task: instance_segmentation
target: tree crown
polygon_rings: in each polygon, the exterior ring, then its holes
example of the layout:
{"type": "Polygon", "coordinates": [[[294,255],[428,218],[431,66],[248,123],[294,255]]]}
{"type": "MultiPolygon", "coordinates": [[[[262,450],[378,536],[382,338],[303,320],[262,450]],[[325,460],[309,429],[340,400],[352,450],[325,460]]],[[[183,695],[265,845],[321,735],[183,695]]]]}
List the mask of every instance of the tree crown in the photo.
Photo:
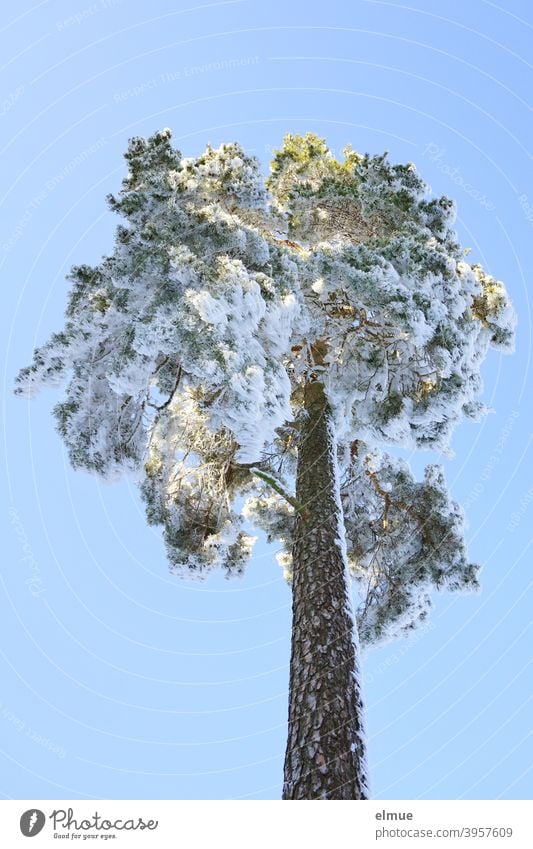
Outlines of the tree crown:
{"type": "Polygon", "coordinates": [[[482,412],[480,366],[490,345],[511,351],[515,318],[504,286],[477,265],[469,265],[453,231],[455,208],[449,198],[432,198],[413,165],[391,165],[386,156],[360,155],[348,147],[338,162],[322,138],[288,135],[274,157],[266,185],[258,162],[235,143],[207,149],[198,158],[184,158],[171,145],[170,131],[164,130],[147,139],[131,139],[126,155],[129,171],[118,195],[108,197],[109,206],[122,217],[112,253],[95,266],[74,266],[64,329],[35,351],[32,365],[20,371],[16,391],[22,394],[68,379],[65,399],[54,409],[72,464],[110,478],[132,471],[139,480],[150,523],[162,524],[171,567],[203,573],[209,565],[222,564],[230,573],[241,572],[254,543],[241,524],[246,516],[283,544],[282,559],[290,571],[290,539],[295,506],[283,496],[294,472],[303,388],[309,379],[323,382],[336,432],[350,565],[363,593],[358,619],[364,640],[371,641],[411,627],[427,614],[430,586],[458,589],[476,585],[476,568],[465,559],[462,510],[449,498],[440,467],[428,466],[423,483],[415,482],[406,464],[383,452],[379,445],[447,449],[453,428],[462,417],[477,418],[482,412]],[[236,506],[243,494],[249,498],[241,511],[236,506]]]}

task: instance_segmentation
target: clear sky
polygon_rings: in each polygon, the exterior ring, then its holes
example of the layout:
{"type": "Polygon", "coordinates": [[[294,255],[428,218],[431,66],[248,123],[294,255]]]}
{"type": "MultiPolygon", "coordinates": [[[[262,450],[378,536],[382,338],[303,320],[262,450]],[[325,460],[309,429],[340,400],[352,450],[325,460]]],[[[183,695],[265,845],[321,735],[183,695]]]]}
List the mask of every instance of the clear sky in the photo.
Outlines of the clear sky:
{"type": "MultiPolygon", "coordinates": [[[[517,354],[508,358],[492,352],[485,366],[485,399],[495,411],[480,423],[460,425],[454,440],[455,458],[444,461],[452,493],[468,510],[470,557],[483,564],[481,594],[438,596],[429,627],[411,639],[368,652],[363,661],[373,796],[380,798],[530,798],[532,785],[531,688],[531,528],[533,521],[531,341],[529,290],[533,264],[533,191],[530,163],[533,11],[527,0],[412,0],[407,4],[377,0],[330,0],[326,3],[243,0],[202,4],[191,0],[42,0],[34,5],[24,0],[6,10],[0,36],[2,63],[0,145],[3,166],[1,234],[4,458],[1,648],[0,743],[3,758],[0,793],[12,798],[279,798],[285,741],[291,598],[271,548],[260,542],[244,579],[228,582],[219,574],[200,584],[170,577],[158,529],[148,528],[133,481],[111,486],[69,467],[50,412],[61,393],[52,390],[30,404],[11,396],[13,377],[35,347],[63,325],[67,271],[73,263],[94,262],[111,247],[117,219],[105,208],[104,195],[117,189],[125,170],[122,157],[128,138],[169,126],[186,156],[235,138],[266,163],[285,132],[314,131],[326,137],[336,154],[349,142],[359,151],[389,152],[392,161],[414,161],[434,190],[457,199],[460,238],[489,272],[507,282],[519,315],[517,354]]],[[[417,473],[434,455],[411,457],[417,473]]]]}

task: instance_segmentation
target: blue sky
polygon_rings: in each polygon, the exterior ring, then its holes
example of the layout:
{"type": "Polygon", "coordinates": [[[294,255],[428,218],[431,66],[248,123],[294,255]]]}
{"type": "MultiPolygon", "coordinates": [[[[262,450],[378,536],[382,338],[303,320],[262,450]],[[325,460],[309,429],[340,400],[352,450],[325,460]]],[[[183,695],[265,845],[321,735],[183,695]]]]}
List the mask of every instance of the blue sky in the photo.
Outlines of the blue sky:
{"type": "MultiPolygon", "coordinates": [[[[349,141],[357,151],[388,152],[393,161],[414,161],[435,192],[456,198],[460,238],[489,272],[507,282],[519,316],[517,351],[511,358],[492,352],[484,368],[484,398],[495,411],[478,424],[461,424],[454,439],[455,458],[444,461],[453,496],[468,510],[470,557],[483,564],[481,594],[438,596],[429,627],[412,638],[366,653],[364,667],[372,790],[375,798],[531,798],[531,580],[530,576],[533,487],[531,476],[531,333],[529,293],[533,259],[533,191],[530,147],[533,13],[526,0],[487,2],[332,0],[326,4],[253,0],[214,3],[108,0],[44,0],[33,5],[22,1],[2,26],[1,153],[4,164],[1,230],[4,460],[1,649],[0,744],[3,762],[0,792],[5,798],[279,798],[285,740],[291,596],[273,556],[276,548],[260,544],[244,578],[231,582],[216,574],[204,583],[179,581],[168,574],[159,532],[147,526],[133,481],[111,486],[70,470],[50,413],[61,392],[51,391],[30,404],[12,397],[12,381],[19,367],[29,362],[33,348],[62,326],[67,271],[73,263],[94,262],[111,248],[116,221],[103,202],[125,173],[122,157],[128,138],[171,126],[176,144],[187,155],[197,154],[207,144],[237,139],[265,163],[286,132],[317,131],[337,154],[349,141]]],[[[435,455],[410,457],[418,473],[435,455]]]]}

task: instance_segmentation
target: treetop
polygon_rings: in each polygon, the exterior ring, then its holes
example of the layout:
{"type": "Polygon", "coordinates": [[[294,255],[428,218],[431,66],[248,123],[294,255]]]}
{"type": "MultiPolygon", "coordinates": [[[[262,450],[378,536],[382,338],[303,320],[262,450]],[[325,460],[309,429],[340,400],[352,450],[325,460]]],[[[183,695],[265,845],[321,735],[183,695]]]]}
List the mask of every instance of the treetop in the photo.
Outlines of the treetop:
{"type": "Polygon", "coordinates": [[[364,481],[345,495],[347,528],[355,528],[357,510],[385,510],[384,482],[400,493],[367,536],[359,528],[349,556],[362,581],[374,574],[365,628],[374,637],[385,630],[375,611],[396,607],[396,621],[414,607],[407,598],[391,603],[394,525],[402,514],[417,541],[406,562],[425,563],[425,582],[461,585],[458,573],[474,578],[459,544],[462,515],[438,486],[417,483],[382,450],[385,445],[447,449],[456,422],[482,414],[480,366],[490,346],[512,350],[515,317],[503,284],[467,259],[454,230],[455,206],[447,197],[432,198],[413,164],[391,165],[386,155],[362,155],[347,147],[341,162],[335,159],[324,140],[313,134],[286,136],[265,182],[259,163],[236,143],[207,148],[199,157],[186,157],[172,147],[170,130],[130,140],[125,156],[129,171],[118,194],[108,196],[109,207],[121,216],[113,248],[98,264],[74,266],[64,328],[35,351],[32,364],[19,373],[16,392],[33,395],[41,386],[68,382],[65,397],[54,410],[72,464],[112,479],[126,472],[138,478],[150,521],[163,526],[171,564],[198,572],[217,562],[238,573],[253,545],[235,505],[243,494],[256,500],[247,512],[272,535],[285,541],[292,508],[251,470],[275,477],[287,492],[294,472],[303,386],[312,379],[322,382],[332,411],[341,473],[348,480],[364,481]],[[411,499],[436,509],[455,544],[436,558],[413,515],[401,510],[411,499]],[[374,451],[383,459],[369,478],[367,460],[374,451]],[[320,362],[312,354],[318,344],[323,352],[320,362]],[[381,546],[381,568],[372,558],[381,546]]]}

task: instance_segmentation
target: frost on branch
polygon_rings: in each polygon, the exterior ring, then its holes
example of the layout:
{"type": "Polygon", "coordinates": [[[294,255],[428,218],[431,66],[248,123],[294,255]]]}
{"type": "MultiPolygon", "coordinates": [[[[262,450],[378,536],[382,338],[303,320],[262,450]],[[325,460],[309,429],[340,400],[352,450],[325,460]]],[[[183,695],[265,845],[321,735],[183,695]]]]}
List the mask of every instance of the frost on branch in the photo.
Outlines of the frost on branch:
{"type": "Polygon", "coordinates": [[[198,158],[184,158],[171,145],[170,131],[164,130],[147,139],[131,139],[126,156],[128,171],[118,195],[108,197],[109,207],[121,216],[113,249],[99,264],[73,267],[65,327],[35,351],[32,364],[19,373],[16,392],[29,395],[46,386],[66,382],[66,393],[54,412],[73,465],[112,479],[128,472],[138,479],[151,523],[162,525],[171,566],[201,573],[216,565],[239,574],[252,547],[234,503],[245,494],[245,515],[282,544],[281,558],[289,573],[294,510],[289,502],[250,473],[255,466],[291,492],[306,383],[318,379],[325,387],[339,445],[359,447],[338,454],[349,556],[363,599],[359,615],[363,638],[369,642],[406,629],[425,616],[430,587],[474,587],[476,570],[467,561],[462,540],[462,513],[449,498],[439,473],[431,466],[421,484],[414,481],[407,467],[377,449],[386,444],[447,450],[454,425],[463,417],[477,418],[482,412],[480,367],[490,346],[512,349],[515,317],[503,285],[477,265],[468,264],[453,227],[456,209],[448,198],[432,198],[413,165],[390,165],[386,155],[366,156],[347,148],[339,162],[317,136],[288,136],[274,158],[266,186],[256,160],[235,143],[207,148],[198,158]]]}
{"type": "MultiPolygon", "coordinates": [[[[425,621],[431,606],[432,590],[470,591],[478,589],[477,566],[468,562],[464,541],[464,515],[460,507],[450,498],[441,467],[433,464],[427,467],[423,481],[416,482],[406,462],[357,442],[339,451],[339,464],[344,473],[341,482],[341,501],[344,517],[348,561],[360,601],[356,611],[360,640],[365,645],[378,643],[409,632],[425,621]]],[[[245,517],[266,532],[268,541],[282,544],[277,558],[290,582],[292,573],[291,547],[296,511],[285,499],[266,486],[247,500],[244,510],[245,517]]]]}
{"type": "Polygon", "coordinates": [[[509,350],[512,346],[515,318],[503,285],[487,275],[478,265],[468,266],[453,227],[456,209],[448,198],[428,198],[427,189],[413,165],[391,165],[385,156],[360,155],[347,147],[344,161],[338,163],[321,139],[308,135],[304,137],[288,136],[282,149],[275,155],[268,184],[277,207],[287,218],[289,239],[298,241],[305,251],[298,253],[301,281],[312,338],[328,342],[328,366],[324,379],[337,424],[339,438],[414,447],[433,447],[447,452],[453,427],[464,416],[478,418],[485,408],[476,398],[482,387],[479,369],[490,344],[509,350]]]}
{"type": "Polygon", "coordinates": [[[281,544],[281,548],[276,555],[278,562],[283,569],[285,578],[290,581],[292,570],[292,563],[291,544],[294,530],[295,518],[295,508],[287,500],[267,486],[262,485],[259,492],[247,499],[243,512],[244,516],[265,532],[269,543],[275,542],[281,544]]]}
{"type": "Polygon", "coordinates": [[[19,374],[17,392],[26,394],[70,376],[66,399],[56,410],[59,429],[68,446],[72,463],[110,477],[141,466],[155,415],[151,396],[169,394],[179,370],[183,384],[205,390],[204,408],[214,431],[224,427],[238,438],[237,458],[244,462],[258,460],[263,445],[291,415],[289,379],[282,360],[300,307],[294,291],[293,271],[276,242],[269,245],[256,227],[242,222],[237,213],[261,209],[266,195],[256,162],[234,145],[224,145],[217,151],[210,148],[197,160],[184,160],[170,146],[170,133],[165,131],[148,140],[132,139],[126,157],[130,169],[118,198],[110,197],[110,206],[127,220],[118,229],[114,253],[97,267],[74,267],[65,330],[36,351],[33,364],[19,374]]]}
{"type": "Polygon", "coordinates": [[[475,318],[479,319],[484,327],[490,334],[490,341],[494,346],[510,352],[514,351],[514,332],[516,321],[512,305],[502,282],[485,273],[480,265],[474,264],[468,271],[474,275],[480,286],[472,304],[472,313],[475,318]]]}
{"type": "Polygon", "coordinates": [[[469,591],[477,589],[477,566],[468,562],[464,542],[464,515],[460,507],[450,499],[441,466],[427,465],[423,481],[417,483],[405,462],[359,445],[342,485],[341,496],[344,512],[349,563],[361,600],[357,615],[360,638],[366,644],[388,639],[411,630],[426,619],[431,605],[431,590],[469,591]]]}
{"type": "Polygon", "coordinates": [[[171,403],[160,418],[152,433],[141,491],[146,504],[149,523],[163,526],[168,558],[171,565],[176,570],[203,573],[209,566],[220,565],[229,573],[240,573],[250,554],[255,539],[241,530],[241,518],[233,510],[231,505],[236,494],[250,488],[253,482],[249,469],[234,463],[238,445],[227,430],[213,431],[209,429],[206,416],[201,409],[201,392],[184,389],[176,392],[171,403]]]}

